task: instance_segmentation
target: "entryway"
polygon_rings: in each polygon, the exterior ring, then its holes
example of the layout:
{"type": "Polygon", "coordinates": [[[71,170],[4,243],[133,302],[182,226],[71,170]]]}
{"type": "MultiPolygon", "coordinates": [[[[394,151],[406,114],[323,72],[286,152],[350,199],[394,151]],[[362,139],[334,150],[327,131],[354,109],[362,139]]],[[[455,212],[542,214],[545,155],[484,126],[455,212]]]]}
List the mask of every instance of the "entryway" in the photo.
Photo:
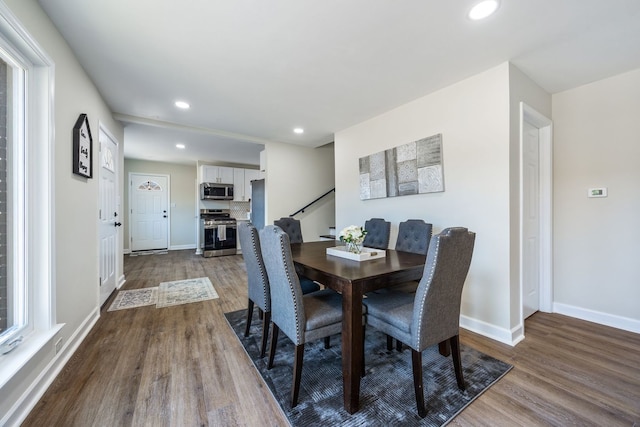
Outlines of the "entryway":
{"type": "Polygon", "coordinates": [[[552,145],[551,120],[525,104],[521,103],[521,176],[520,265],[522,322],[537,311],[551,312],[551,279],[551,262],[552,180],[552,145]]]}
{"type": "Polygon", "coordinates": [[[117,181],[117,176],[119,153],[119,145],[113,136],[100,124],[99,130],[100,158],[99,180],[100,205],[99,212],[99,240],[100,244],[99,249],[100,293],[100,307],[104,303],[115,289],[116,285],[118,233],[121,222],[119,215],[119,197],[117,181]]]}
{"type": "Polygon", "coordinates": [[[169,175],[150,175],[134,173],[129,173],[130,191],[130,210],[129,214],[130,234],[130,251],[164,250],[168,249],[169,221],[168,203],[169,197],[169,175]]]}

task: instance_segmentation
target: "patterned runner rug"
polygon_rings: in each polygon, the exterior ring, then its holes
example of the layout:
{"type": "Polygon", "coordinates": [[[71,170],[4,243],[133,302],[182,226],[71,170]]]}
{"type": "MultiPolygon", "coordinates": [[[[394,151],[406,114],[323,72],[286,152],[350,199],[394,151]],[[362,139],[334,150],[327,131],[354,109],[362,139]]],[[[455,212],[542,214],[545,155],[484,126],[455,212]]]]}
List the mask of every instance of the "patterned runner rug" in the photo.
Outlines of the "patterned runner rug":
{"type": "Polygon", "coordinates": [[[255,310],[249,337],[244,337],[246,309],[224,314],[226,319],[293,426],[441,426],[448,423],[462,410],[510,370],[512,366],[465,345],[461,346],[462,361],[466,390],[461,392],[457,386],[451,357],[440,356],[437,345],[423,351],[425,402],[428,413],[426,418],[422,419],[417,415],[413,382],[410,350],[406,348],[401,352],[386,350],[386,336],[372,328],[368,328],[365,339],[365,355],[366,375],[361,381],[360,410],[351,416],[343,407],[340,335],[331,337],[331,347],[325,350],[323,340],[307,343],[305,347],[300,393],[298,405],[292,409],[290,403],[294,346],[284,333],[280,333],[273,369],[266,370],[268,355],[262,359],[258,356],[261,333],[261,323],[255,310]]]}
{"type": "Polygon", "coordinates": [[[191,279],[160,283],[159,287],[157,308],[165,307],[214,299],[219,297],[208,277],[200,277],[202,278],[191,279]]]}
{"type": "Polygon", "coordinates": [[[155,305],[157,303],[158,295],[158,287],[152,287],[150,288],[128,290],[120,290],[108,310],[109,311],[113,311],[139,307],[151,305],[155,305]]]}
{"type": "Polygon", "coordinates": [[[217,293],[208,277],[201,277],[201,278],[181,280],[169,282],[163,282],[157,287],[128,290],[120,290],[108,310],[111,311],[154,305],[158,308],[166,307],[202,301],[219,298],[217,293]]]}

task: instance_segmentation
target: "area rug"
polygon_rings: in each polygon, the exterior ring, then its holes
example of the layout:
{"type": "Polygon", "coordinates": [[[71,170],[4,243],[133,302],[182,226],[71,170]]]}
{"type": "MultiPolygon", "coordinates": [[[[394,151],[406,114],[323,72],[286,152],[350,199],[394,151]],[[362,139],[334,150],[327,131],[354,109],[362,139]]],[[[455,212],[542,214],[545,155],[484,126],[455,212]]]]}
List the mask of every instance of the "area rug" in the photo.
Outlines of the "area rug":
{"type": "Polygon", "coordinates": [[[423,351],[425,402],[428,413],[426,418],[422,419],[417,415],[411,364],[411,352],[407,349],[401,352],[386,350],[386,336],[370,327],[366,332],[365,347],[366,376],[361,380],[360,411],[350,415],[343,407],[340,335],[331,337],[332,346],[325,350],[323,340],[306,344],[298,406],[292,409],[290,403],[294,349],[292,342],[281,332],[273,368],[267,371],[267,356],[260,360],[259,347],[261,332],[261,323],[255,310],[249,337],[244,337],[246,309],[225,314],[226,319],[293,426],[367,426],[372,425],[441,426],[446,424],[469,404],[510,370],[512,366],[464,345],[461,346],[463,372],[466,385],[466,391],[460,391],[457,386],[451,357],[440,356],[437,345],[423,351]]]}
{"type": "Polygon", "coordinates": [[[158,294],[157,308],[165,307],[196,302],[214,299],[219,297],[211,282],[208,277],[201,277],[201,278],[181,280],[169,282],[160,283],[158,294]]]}
{"type": "Polygon", "coordinates": [[[113,311],[133,308],[157,304],[158,296],[158,287],[149,287],[151,288],[146,288],[130,290],[120,290],[116,296],[108,311],[113,311]]]}

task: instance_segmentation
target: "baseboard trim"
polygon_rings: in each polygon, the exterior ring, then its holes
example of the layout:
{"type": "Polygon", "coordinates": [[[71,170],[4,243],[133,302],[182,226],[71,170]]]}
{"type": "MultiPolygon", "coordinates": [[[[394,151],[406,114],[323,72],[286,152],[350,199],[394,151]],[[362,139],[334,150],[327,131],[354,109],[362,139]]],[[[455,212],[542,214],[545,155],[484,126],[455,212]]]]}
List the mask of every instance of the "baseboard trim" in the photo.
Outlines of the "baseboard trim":
{"type": "Polygon", "coordinates": [[[21,425],[70,359],[96,323],[100,316],[99,308],[95,308],[87,317],[80,326],[69,338],[58,354],[54,356],[13,407],[7,417],[3,419],[7,426],[17,426],[21,425]]]}
{"type": "Polygon", "coordinates": [[[605,313],[561,303],[553,303],[553,312],[556,313],[607,326],[635,333],[640,333],[640,320],[605,313]]]}
{"type": "Polygon", "coordinates": [[[126,280],[124,274],[119,278],[118,283],[116,288],[119,289],[121,289],[124,284],[125,284],[126,280]]]}
{"type": "Polygon", "coordinates": [[[195,249],[197,245],[193,244],[188,244],[186,245],[173,245],[169,247],[169,250],[182,250],[195,249]]]}
{"type": "Polygon", "coordinates": [[[501,328],[483,321],[462,315],[460,317],[460,326],[463,328],[486,337],[511,346],[514,346],[524,339],[523,330],[521,326],[517,327],[512,330],[501,328]]]}

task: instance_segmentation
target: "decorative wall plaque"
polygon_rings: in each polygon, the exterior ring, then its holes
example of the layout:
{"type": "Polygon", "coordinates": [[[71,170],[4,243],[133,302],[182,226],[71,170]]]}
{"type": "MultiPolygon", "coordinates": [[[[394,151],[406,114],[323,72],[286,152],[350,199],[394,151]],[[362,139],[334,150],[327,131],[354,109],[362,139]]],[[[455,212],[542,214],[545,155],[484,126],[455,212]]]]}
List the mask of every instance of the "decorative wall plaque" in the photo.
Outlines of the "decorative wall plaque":
{"type": "Polygon", "coordinates": [[[92,178],[92,139],[88,119],[86,114],[80,114],[73,128],[73,173],[89,178],[92,178]]]}
{"type": "Polygon", "coordinates": [[[359,159],[360,179],[360,196],[361,200],[436,192],[444,191],[442,156],[442,134],[435,135],[367,156],[359,159]]]}

